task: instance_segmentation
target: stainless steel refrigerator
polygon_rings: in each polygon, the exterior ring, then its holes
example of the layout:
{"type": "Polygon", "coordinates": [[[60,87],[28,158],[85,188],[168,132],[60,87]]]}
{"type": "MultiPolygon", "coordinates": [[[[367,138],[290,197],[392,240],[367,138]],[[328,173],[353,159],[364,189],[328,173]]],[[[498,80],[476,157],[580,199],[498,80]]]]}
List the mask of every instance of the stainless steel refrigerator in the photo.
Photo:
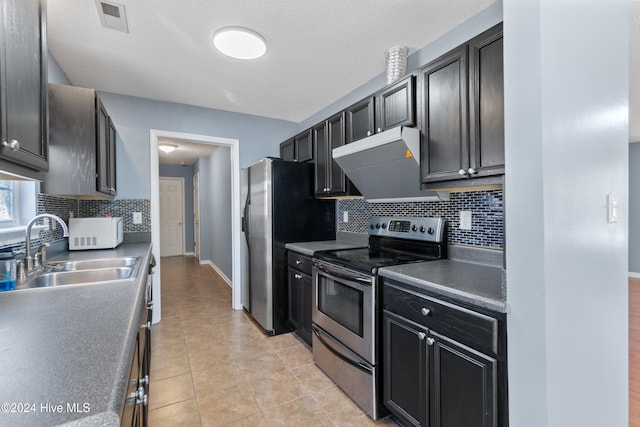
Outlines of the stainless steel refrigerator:
{"type": "Polygon", "coordinates": [[[335,200],[315,200],[314,195],[314,183],[313,164],[283,161],[279,159],[265,158],[246,169],[242,170],[243,215],[242,226],[244,237],[243,257],[242,298],[243,307],[264,329],[268,335],[279,334],[290,330],[287,319],[288,308],[286,243],[335,239],[335,200]]]}

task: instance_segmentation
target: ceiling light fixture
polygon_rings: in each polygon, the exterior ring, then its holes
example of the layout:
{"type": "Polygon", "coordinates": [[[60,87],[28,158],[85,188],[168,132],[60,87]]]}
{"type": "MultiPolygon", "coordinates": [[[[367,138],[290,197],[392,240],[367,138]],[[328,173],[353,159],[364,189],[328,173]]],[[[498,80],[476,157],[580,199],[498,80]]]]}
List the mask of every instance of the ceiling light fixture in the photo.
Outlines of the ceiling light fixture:
{"type": "Polygon", "coordinates": [[[266,43],[263,37],[257,33],[249,29],[241,27],[225,27],[216,31],[213,36],[213,43],[217,50],[226,55],[238,59],[244,59],[246,60],[259,58],[266,53],[266,43]]]}
{"type": "Polygon", "coordinates": [[[164,143],[160,143],[158,147],[159,149],[160,150],[167,154],[171,153],[172,152],[177,148],[177,145],[164,143]]]}

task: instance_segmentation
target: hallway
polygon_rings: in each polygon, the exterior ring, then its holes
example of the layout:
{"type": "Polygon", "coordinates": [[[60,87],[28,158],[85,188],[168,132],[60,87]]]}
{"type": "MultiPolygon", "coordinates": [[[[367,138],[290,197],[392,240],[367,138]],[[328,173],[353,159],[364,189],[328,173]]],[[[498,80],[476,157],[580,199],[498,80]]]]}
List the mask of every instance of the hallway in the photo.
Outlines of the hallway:
{"type": "Polygon", "coordinates": [[[149,418],[149,427],[176,426],[269,426],[396,426],[392,421],[385,419],[374,423],[314,365],[309,348],[292,333],[269,337],[265,336],[243,311],[231,310],[231,288],[208,266],[202,266],[191,256],[161,258],[162,293],[162,321],[152,328],[152,352],[149,418]]]}

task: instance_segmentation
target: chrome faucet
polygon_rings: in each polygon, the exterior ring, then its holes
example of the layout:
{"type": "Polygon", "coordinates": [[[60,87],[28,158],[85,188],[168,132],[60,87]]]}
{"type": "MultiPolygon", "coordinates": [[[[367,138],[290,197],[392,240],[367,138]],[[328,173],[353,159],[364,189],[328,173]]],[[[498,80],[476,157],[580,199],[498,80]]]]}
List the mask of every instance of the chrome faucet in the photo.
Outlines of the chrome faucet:
{"type": "Polygon", "coordinates": [[[34,269],[34,260],[31,254],[31,230],[33,225],[39,220],[43,218],[49,218],[58,222],[62,228],[62,237],[68,237],[69,230],[67,226],[63,220],[59,217],[55,215],[46,213],[37,215],[31,219],[27,225],[25,232],[25,240],[26,252],[24,269],[25,269],[27,274],[34,269]]]}

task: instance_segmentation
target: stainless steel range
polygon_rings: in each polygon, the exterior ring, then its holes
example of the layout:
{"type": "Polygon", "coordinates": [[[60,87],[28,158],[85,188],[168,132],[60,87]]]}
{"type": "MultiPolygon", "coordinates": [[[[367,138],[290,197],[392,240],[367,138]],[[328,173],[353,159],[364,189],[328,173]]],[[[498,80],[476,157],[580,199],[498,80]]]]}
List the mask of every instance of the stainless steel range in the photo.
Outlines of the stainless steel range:
{"type": "Polygon", "coordinates": [[[443,218],[405,217],[372,217],[369,226],[369,246],[363,248],[316,252],[314,256],[313,275],[313,306],[312,310],[313,332],[313,355],[315,363],[365,411],[374,420],[385,414],[379,400],[380,380],[380,357],[378,345],[380,340],[377,268],[393,265],[446,258],[445,223],[443,218]]]}

